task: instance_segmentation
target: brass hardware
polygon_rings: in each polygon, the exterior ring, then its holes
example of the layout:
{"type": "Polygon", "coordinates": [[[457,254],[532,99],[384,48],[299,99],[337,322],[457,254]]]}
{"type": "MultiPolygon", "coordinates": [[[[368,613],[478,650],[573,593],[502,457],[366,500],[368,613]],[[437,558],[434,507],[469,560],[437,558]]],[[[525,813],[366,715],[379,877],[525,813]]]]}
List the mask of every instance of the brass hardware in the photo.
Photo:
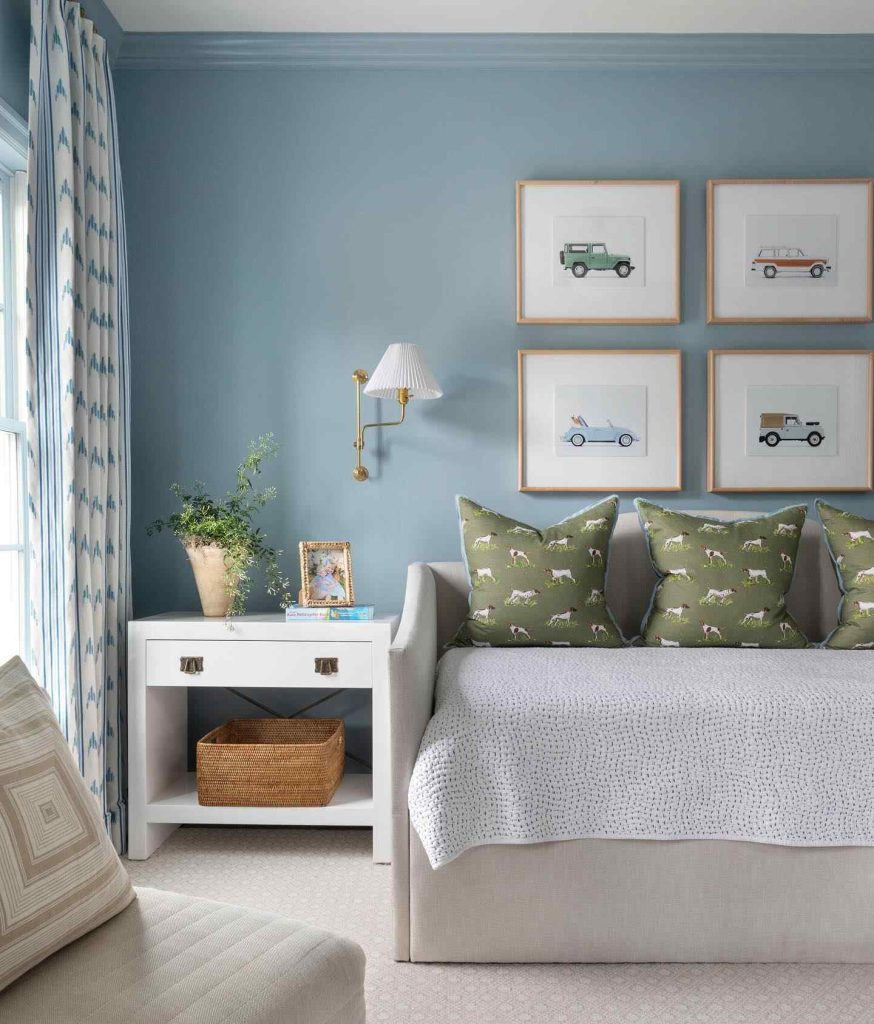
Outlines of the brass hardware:
{"type": "Polygon", "coordinates": [[[400,418],[394,421],[387,421],[361,424],[361,387],[368,381],[368,373],[362,369],[356,369],[352,374],[356,389],[356,437],[353,444],[357,454],[357,462],[353,472],[353,478],[361,483],[369,478],[369,472],[366,467],[362,465],[362,451],[364,447],[364,435],[366,430],[373,427],[388,427],[400,425],[405,421],[406,408],[410,398],[408,388],[398,388],[396,394],[397,400],[400,406],[400,418]]]}
{"type": "Polygon", "coordinates": [[[315,673],[325,676],[334,674],[338,672],[338,658],[334,657],[315,657],[315,673]]]}
{"type": "Polygon", "coordinates": [[[191,675],[203,673],[203,656],[180,656],[180,672],[191,675]]]}

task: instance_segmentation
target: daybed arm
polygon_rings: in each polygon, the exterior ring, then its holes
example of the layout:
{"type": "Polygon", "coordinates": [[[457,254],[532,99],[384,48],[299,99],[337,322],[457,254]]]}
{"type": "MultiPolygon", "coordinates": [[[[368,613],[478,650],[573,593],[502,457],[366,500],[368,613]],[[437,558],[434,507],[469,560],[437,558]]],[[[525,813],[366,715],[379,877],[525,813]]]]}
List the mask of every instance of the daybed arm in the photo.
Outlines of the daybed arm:
{"type": "Polygon", "coordinates": [[[409,834],[408,793],[409,783],[424,731],[432,714],[437,653],[436,624],[436,582],[430,567],[423,562],[409,565],[402,618],[390,653],[390,697],[392,796],[392,862],[394,897],[395,960],[410,960],[409,921],[409,834]]]}

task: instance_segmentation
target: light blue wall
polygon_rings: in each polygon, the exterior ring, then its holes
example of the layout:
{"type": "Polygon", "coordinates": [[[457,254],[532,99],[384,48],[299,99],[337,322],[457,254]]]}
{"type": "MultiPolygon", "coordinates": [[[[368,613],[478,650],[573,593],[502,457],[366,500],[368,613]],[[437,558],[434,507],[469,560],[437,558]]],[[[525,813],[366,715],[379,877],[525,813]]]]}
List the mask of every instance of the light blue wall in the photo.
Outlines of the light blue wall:
{"type": "Polygon", "coordinates": [[[29,0],[0,0],[0,98],[23,117],[27,118],[27,84],[28,74],[30,7],[29,0]]]}
{"type": "MultiPolygon", "coordinates": [[[[128,221],[133,335],[133,543],[136,614],[196,606],[196,594],[181,549],[168,538],[146,539],[145,523],[170,509],[169,481],[199,478],[222,490],[248,438],[272,429],[285,447],[270,475],[282,496],[262,520],[269,536],[287,550],[285,565],[294,573],[296,543],[301,538],[349,538],[353,545],[358,598],[397,610],[409,561],[459,557],[453,497],[459,491],[535,524],[551,523],[590,501],[589,496],[520,495],[516,490],[516,349],[523,346],[679,346],[685,352],[685,492],[667,499],[685,507],[777,507],[793,496],[716,497],[705,494],[706,349],[721,346],[864,346],[874,341],[870,326],[707,326],[705,322],[705,180],[712,176],[854,176],[874,173],[874,73],[773,74],[755,73],[273,70],[269,71],[123,71],[116,75],[128,221]],[[683,323],[677,327],[517,326],[514,321],[514,180],[522,177],[676,177],[683,181],[683,323]],[[406,338],[420,343],[446,393],[444,400],[412,406],[406,427],[384,433],[384,457],[366,456],[374,477],[366,485],[352,482],[352,369],[373,368],[388,342],[406,338]]],[[[873,509],[869,496],[850,496],[843,504],[873,509]]],[[[270,605],[259,593],[252,606],[270,605]]]]}

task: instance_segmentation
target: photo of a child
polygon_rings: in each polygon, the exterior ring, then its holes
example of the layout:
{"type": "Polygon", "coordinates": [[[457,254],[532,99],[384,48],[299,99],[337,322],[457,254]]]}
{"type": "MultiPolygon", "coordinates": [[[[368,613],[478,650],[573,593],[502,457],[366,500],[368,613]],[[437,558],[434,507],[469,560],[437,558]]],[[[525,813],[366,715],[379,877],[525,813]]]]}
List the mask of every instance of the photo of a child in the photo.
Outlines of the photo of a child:
{"type": "Polygon", "coordinates": [[[324,600],[341,601],[346,599],[346,591],[342,583],[343,575],[342,568],[334,556],[322,556],[313,560],[310,588],[310,596],[316,600],[324,600]]]}
{"type": "Polygon", "coordinates": [[[346,542],[301,542],[300,548],[301,556],[302,600],[307,605],[350,605],[354,603],[352,584],[350,545],[346,542]]]}

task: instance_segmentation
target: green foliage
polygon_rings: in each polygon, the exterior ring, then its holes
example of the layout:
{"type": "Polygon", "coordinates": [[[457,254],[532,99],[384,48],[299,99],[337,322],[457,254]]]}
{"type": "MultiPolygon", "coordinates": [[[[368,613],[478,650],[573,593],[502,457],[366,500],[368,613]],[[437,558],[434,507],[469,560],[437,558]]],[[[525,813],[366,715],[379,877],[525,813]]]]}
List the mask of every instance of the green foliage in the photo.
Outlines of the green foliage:
{"type": "Polygon", "coordinates": [[[290,580],[280,572],[278,557],[282,552],[267,545],[265,537],[253,521],[255,514],[277,495],[276,487],[256,488],[255,479],[261,474],[263,462],[277,454],[279,447],[272,434],[265,434],[249,444],[248,453],[236,470],[236,488],[220,500],[210,497],[202,482],[196,480],[190,492],[176,482],[169,488],[181,504],[181,510],[154,522],[147,529],[148,536],[166,530],[172,532],[185,546],[217,545],[225,550],[226,580],[227,589],[233,600],[229,614],[238,615],[244,612],[251,585],[251,569],[258,564],[263,565],[266,576],[268,595],[279,595],[281,608],[291,604],[290,580]]]}

